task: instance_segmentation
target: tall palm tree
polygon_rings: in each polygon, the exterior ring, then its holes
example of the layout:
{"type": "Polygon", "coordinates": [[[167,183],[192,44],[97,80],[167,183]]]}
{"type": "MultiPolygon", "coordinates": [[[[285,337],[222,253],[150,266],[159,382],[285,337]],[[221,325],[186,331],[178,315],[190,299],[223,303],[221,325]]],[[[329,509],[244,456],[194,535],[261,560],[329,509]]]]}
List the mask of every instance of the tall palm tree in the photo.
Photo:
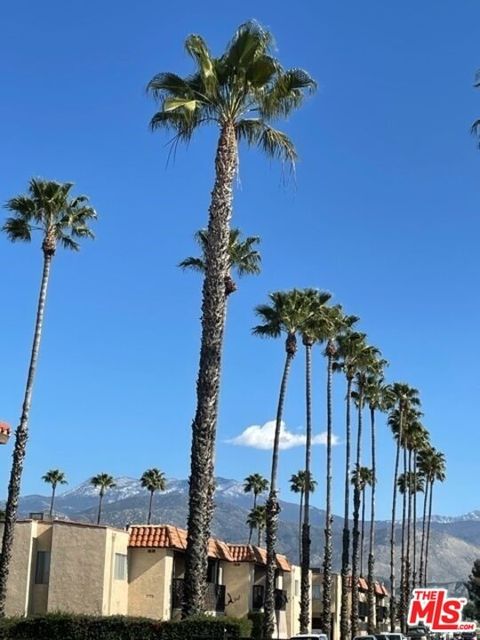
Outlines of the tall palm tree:
{"type": "Polygon", "coordinates": [[[340,630],[341,640],[349,640],[349,622],[350,598],[349,594],[350,588],[349,584],[350,548],[350,492],[351,438],[351,402],[353,381],[356,373],[364,364],[364,359],[369,357],[368,347],[365,341],[366,334],[348,330],[338,336],[337,343],[337,350],[333,367],[334,371],[340,371],[344,373],[346,380],[346,393],[345,397],[346,407],[345,415],[346,419],[345,430],[345,464],[344,487],[344,515],[342,539],[341,576],[341,597],[340,630]]]}
{"type": "Polygon", "coordinates": [[[425,488],[424,478],[418,469],[418,458],[419,452],[425,449],[429,444],[429,431],[422,426],[410,435],[410,443],[413,453],[412,469],[413,477],[413,543],[412,554],[413,558],[412,575],[412,585],[415,589],[417,582],[417,494],[423,492],[425,488]]]}
{"type": "Polygon", "coordinates": [[[167,483],[164,473],[157,468],[152,468],[145,471],[140,478],[141,486],[146,489],[150,493],[147,524],[151,524],[152,509],[153,499],[155,491],[165,491],[167,483]]]}
{"type": "MultiPolygon", "coordinates": [[[[244,483],[243,487],[245,493],[253,493],[254,498],[253,503],[252,511],[254,511],[257,505],[257,500],[259,495],[267,491],[269,485],[268,480],[258,473],[253,473],[255,474],[251,474],[244,479],[244,483]]],[[[250,544],[254,528],[250,527],[248,544],[250,544]]]]}
{"type": "Polygon", "coordinates": [[[351,630],[352,636],[356,637],[359,633],[359,573],[360,513],[361,493],[359,469],[361,465],[363,424],[363,412],[365,405],[365,390],[369,376],[377,374],[382,370],[384,361],[380,359],[380,353],[378,349],[372,346],[367,346],[363,364],[356,372],[354,381],[356,389],[352,393],[357,409],[356,463],[354,468],[358,472],[354,476],[355,480],[353,494],[353,515],[352,538],[352,581],[351,630]]]}
{"type": "Polygon", "coordinates": [[[365,527],[366,488],[368,487],[372,487],[373,483],[373,472],[371,468],[364,466],[362,466],[358,469],[353,469],[351,481],[352,485],[358,485],[360,491],[361,501],[361,523],[360,546],[360,576],[363,576],[364,541],[365,527]]]}
{"type": "Polygon", "coordinates": [[[419,465],[423,472],[425,478],[425,482],[429,485],[429,501],[427,527],[424,557],[423,582],[423,586],[427,586],[428,582],[428,565],[429,553],[430,533],[432,514],[433,492],[433,487],[435,482],[443,482],[446,477],[446,464],[444,454],[433,448],[423,451],[419,463],[419,465]]]}
{"type": "Polygon", "coordinates": [[[85,238],[94,238],[88,224],[97,217],[94,209],[88,205],[88,197],[71,195],[72,183],[61,183],[39,179],[31,179],[28,188],[28,194],[15,197],[7,202],[6,207],[12,214],[5,222],[3,230],[12,242],[30,242],[35,231],[40,232],[42,240],[43,268],[35,322],[34,334],[19,426],[16,431],[12,463],[5,512],[5,521],[0,559],[0,617],[5,616],[6,589],[9,572],[25,454],[28,437],[28,425],[35,377],[41,340],[49,279],[52,261],[58,245],[71,250],[79,250],[79,240],[85,238]]]}
{"type": "Polygon", "coordinates": [[[52,518],[53,513],[56,490],[58,485],[63,485],[68,484],[66,477],[64,472],[58,469],[52,469],[42,476],[42,480],[48,484],[50,484],[52,488],[51,500],[49,514],[52,518]]]}
{"type": "MultiPolygon", "coordinates": [[[[243,239],[240,230],[236,228],[231,228],[229,234],[228,257],[228,271],[225,277],[225,285],[226,297],[237,290],[237,286],[231,275],[231,271],[235,270],[240,278],[245,275],[257,275],[260,273],[261,257],[259,251],[255,248],[259,243],[261,239],[257,236],[249,236],[243,239]]],[[[206,272],[206,256],[208,249],[208,229],[201,229],[195,234],[195,238],[201,249],[201,257],[189,257],[180,262],[179,266],[183,269],[190,269],[205,274],[206,272]]]]}
{"type": "MultiPolygon", "coordinates": [[[[258,533],[258,538],[257,543],[259,547],[262,546],[262,533],[265,528],[266,524],[266,509],[265,505],[257,505],[249,512],[246,523],[249,527],[252,532],[255,528],[258,533]]],[[[251,542],[249,540],[249,545],[251,542]]]]}
{"type": "Polygon", "coordinates": [[[224,53],[214,58],[202,37],[193,34],[186,39],[185,46],[195,65],[195,71],[184,78],[169,72],[157,74],[148,84],[148,90],[160,106],[151,121],[152,130],[163,129],[172,132],[174,148],[179,142],[188,142],[202,125],[214,124],[219,131],[215,162],[215,179],[210,203],[207,233],[209,239],[205,259],[205,276],[203,286],[201,350],[197,383],[197,405],[192,427],[191,463],[185,585],[183,615],[194,615],[203,612],[207,569],[207,548],[212,510],[208,503],[213,499],[213,460],[216,431],[226,300],[225,282],[229,269],[229,244],[233,197],[233,184],[238,164],[238,142],[243,140],[249,145],[259,147],[269,156],[293,164],[296,158],[295,146],[286,135],[271,126],[271,122],[287,116],[301,105],[306,92],[314,91],[315,83],[307,73],[299,69],[285,70],[273,55],[273,37],[256,22],[247,22],[239,27],[224,53]]]}
{"type": "Polygon", "coordinates": [[[412,577],[414,578],[416,569],[415,564],[416,542],[415,543],[416,525],[416,501],[415,497],[418,490],[416,472],[416,450],[426,445],[427,432],[425,428],[419,420],[412,420],[407,424],[407,428],[405,434],[405,446],[407,453],[407,476],[408,480],[407,487],[407,526],[405,560],[404,599],[403,605],[405,612],[407,611],[411,588],[412,577]]]}
{"type": "Polygon", "coordinates": [[[417,390],[404,383],[397,382],[392,385],[392,391],[395,398],[396,409],[390,415],[389,422],[391,426],[395,422],[397,426],[395,463],[394,464],[393,486],[392,509],[390,541],[390,588],[391,592],[390,599],[390,630],[393,634],[395,628],[397,611],[396,602],[395,561],[395,536],[397,485],[399,472],[400,454],[403,438],[403,423],[406,414],[413,409],[420,406],[420,402],[417,390]]]}
{"type": "Polygon", "coordinates": [[[323,566],[322,612],[322,627],[328,638],[331,634],[332,582],[332,525],[333,521],[332,510],[332,450],[333,428],[333,369],[334,359],[337,352],[337,338],[344,332],[349,330],[358,319],[356,316],[346,316],[339,304],[332,307],[321,307],[314,319],[314,335],[316,343],[325,343],[324,354],[327,360],[327,383],[326,387],[327,429],[326,456],[326,484],[325,519],[325,536],[323,566]]]}
{"type": "Polygon", "coordinates": [[[310,481],[307,483],[307,472],[303,470],[299,470],[296,474],[292,474],[290,478],[290,489],[293,493],[300,494],[299,519],[298,541],[299,543],[299,565],[301,565],[302,559],[302,529],[304,513],[304,499],[306,495],[308,485],[310,489],[310,493],[314,493],[317,483],[312,477],[310,472],[310,481]]]}
{"type": "MultiPolygon", "coordinates": [[[[300,546],[299,557],[301,565],[301,583],[300,614],[299,619],[301,633],[307,633],[309,628],[311,619],[310,610],[310,562],[311,550],[310,527],[310,493],[314,490],[311,469],[312,437],[312,349],[316,341],[322,342],[332,333],[332,314],[338,313],[326,306],[331,297],[330,293],[307,288],[304,292],[307,304],[312,308],[307,321],[301,329],[302,341],[305,348],[306,427],[305,464],[304,479],[310,481],[310,490],[304,487],[305,504],[303,510],[303,524],[302,520],[302,505],[300,509],[300,546]]],[[[337,314],[334,321],[338,321],[337,314]]]]}
{"type": "Polygon", "coordinates": [[[113,477],[106,473],[100,473],[90,479],[90,484],[94,487],[99,489],[99,503],[97,515],[97,524],[100,524],[101,520],[103,498],[107,490],[114,488],[116,484],[113,477]]]}
{"type": "Polygon", "coordinates": [[[289,374],[292,362],[297,350],[297,333],[305,324],[312,312],[312,305],[304,292],[296,289],[285,292],[276,292],[269,294],[270,304],[259,305],[255,311],[262,322],[253,329],[253,333],[258,336],[276,338],[285,333],[286,337],[285,345],[286,357],[281,381],[276,415],[269,494],[266,504],[266,530],[267,560],[264,617],[264,636],[266,640],[271,638],[274,630],[274,599],[278,518],[279,509],[277,491],[277,481],[280,435],[283,419],[283,412],[289,374]]]}
{"type": "Polygon", "coordinates": [[[387,411],[391,409],[394,403],[394,398],[391,386],[384,383],[384,377],[379,371],[376,375],[370,375],[367,379],[365,390],[365,397],[368,404],[370,413],[371,435],[371,449],[372,481],[370,515],[369,547],[368,556],[368,570],[367,582],[368,586],[367,603],[368,610],[367,629],[368,634],[374,634],[376,625],[375,568],[374,546],[375,542],[375,495],[377,478],[376,463],[376,429],[375,420],[377,411],[387,411]]]}

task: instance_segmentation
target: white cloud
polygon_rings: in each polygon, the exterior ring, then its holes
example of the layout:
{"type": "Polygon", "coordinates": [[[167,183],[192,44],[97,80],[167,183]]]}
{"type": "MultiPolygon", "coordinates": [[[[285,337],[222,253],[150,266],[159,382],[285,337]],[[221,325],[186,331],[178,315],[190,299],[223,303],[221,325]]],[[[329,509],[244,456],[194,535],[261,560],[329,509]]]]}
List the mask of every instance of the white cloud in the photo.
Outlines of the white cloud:
{"type": "MultiPolygon", "coordinates": [[[[275,421],[271,420],[262,425],[251,425],[244,429],[238,436],[226,441],[231,444],[264,450],[268,450],[273,448],[275,428],[275,421]]],[[[283,450],[305,445],[306,439],[305,434],[292,432],[287,429],[284,422],[282,421],[280,432],[279,448],[283,450]]],[[[327,439],[326,431],[312,436],[312,445],[326,445],[327,439]]],[[[336,446],[339,442],[338,436],[332,435],[332,444],[336,446]]]]}

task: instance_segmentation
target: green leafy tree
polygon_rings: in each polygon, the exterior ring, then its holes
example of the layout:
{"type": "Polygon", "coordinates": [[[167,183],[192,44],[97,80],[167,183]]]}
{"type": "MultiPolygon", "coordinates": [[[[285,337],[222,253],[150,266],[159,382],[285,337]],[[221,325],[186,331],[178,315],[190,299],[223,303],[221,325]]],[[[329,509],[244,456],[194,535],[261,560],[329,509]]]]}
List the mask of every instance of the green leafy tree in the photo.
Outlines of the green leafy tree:
{"type": "Polygon", "coordinates": [[[58,246],[75,251],[79,251],[79,240],[86,238],[94,238],[89,223],[96,218],[96,211],[89,205],[87,196],[71,196],[72,183],[61,183],[39,179],[30,179],[27,194],[14,197],[6,203],[6,208],[12,215],[6,219],[3,230],[11,242],[30,242],[34,233],[39,232],[42,239],[43,269],[37,307],[33,341],[19,425],[16,430],[13,455],[5,513],[5,521],[0,558],[0,617],[5,616],[6,591],[17,517],[17,510],[28,437],[29,419],[35,378],[41,341],[48,287],[52,261],[58,246]]]}
{"type": "Polygon", "coordinates": [[[312,306],[304,291],[295,289],[285,292],[276,292],[269,294],[269,304],[258,305],[255,311],[262,323],[253,328],[253,334],[265,338],[277,338],[286,333],[285,350],[286,354],[280,388],[276,414],[269,495],[266,504],[266,535],[267,559],[264,614],[264,636],[267,640],[272,637],[274,626],[275,603],[274,598],[276,562],[276,551],[279,508],[277,490],[277,485],[280,439],[288,380],[292,362],[297,350],[297,334],[305,324],[312,312],[312,306]]]}
{"type": "Polygon", "coordinates": [[[106,473],[101,473],[91,478],[90,483],[92,486],[99,489],[99,503],[97,515],[97,524],[100,524],[101,520],[103,499],[106,492],[109,489],[115,488],[116,484],[113,477],[106,473]]]}
{"type": "Polygon", "coordinates": [[[474,620],[480,620],[480,559],[476,559],[473,565],[472,571],[466,584],[469,598],[469,601],[467,605],[464,609],[464,615],[465,615],[474,620]]]}
{"type": "Polygon", "coordinates": [[[54,504],[56,491],[58,485],[63,485],[68,484],[66,477],[64,472],[57,469],[52,469],[47,472],[42,478],[43,481],[51,485],[52,489],[50,508],[49,514],[52,518],[54,508],[54,504]]]}
{"type": "MultiPolygon", "coordinates": [[[[259,275],[261,266],[261,258],[260,254],[256,248],[260,241],[259,236],[248,236],[243,240],[240,229],[232,228],[229,233],[228,258],[228,271],[225,277],[225,291],[227,296],[236,291],[237,287],[231,273],[234,269],[240,278],[245,275],[259,275]]],[[[190,256],[182,261],[179,265],[182,269],[190,269],[205,274],[206,272],[206,257],[208,250],[208,229],[202,229],[196,233],[195,238],[201,249],[201,257],[196,257],[190,256]]]]}
{"type": "Polygon", "coordinates": [[[197,406],[192,427],[191,463],[185,583],[183,616],[203,613],[207,571],[207,552],[213,496],[213,460],[216,432],[226,300],[225,282],[229,269],[229,244],[233,197],[233,184],[238,165],[238,142],[244,140],[248,145],[260,148],[270,157],[277,158],[292,165],[296,159],[295,147],[287,135],[273,127],[272,123],[288,116],[302,104],[305,93],[314,91],[315,83],[305,71],[299,69],[285,70],[273,55],[273,37],[256,22],[248,22],[240,26],[222,55],[214,57],[201,36],[193,34],[186,39],[185,46],[195,65],[194,71],[185,78],[170,72],[159,73],[148,83],[148,90],[158,103],[158,109],[151,121],[152,130],[164,129],[173,134],[173,145],[183,142],[188,143],[200,127],[209,124],[216,126],[219,132],[215,161],[215,179],[212,192],[207,230],[209,240],[205,257],[205,274],[203,286],[201,345],[197,390],[197,406]]]}
{"type": "Polygon", "coordinates": [[[165,491],[167,483],[164,473],[157,468],[152,468],[145,471],[140,478],[141,486],[147,490],[150,494],[149,501],[147,524],[151,524],[153,498],[156,491],[165,491]]]}

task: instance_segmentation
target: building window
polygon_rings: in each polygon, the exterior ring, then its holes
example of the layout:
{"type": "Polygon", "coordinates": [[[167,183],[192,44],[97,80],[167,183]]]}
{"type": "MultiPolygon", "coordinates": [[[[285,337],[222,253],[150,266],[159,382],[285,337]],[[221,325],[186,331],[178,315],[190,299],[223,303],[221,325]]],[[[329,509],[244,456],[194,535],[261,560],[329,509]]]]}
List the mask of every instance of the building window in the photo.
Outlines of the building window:
{"type": "Polygon", "coordinates": [[[299,593],[299,580],[295,580],[295,595],[297,598],[300,594],[299,593]]]}
{"type": "Polygon", "coordinates": [[[114,574],[114,579],[119,580],[127,580],[127,555],[115,553],[115,557],[114,574]]]}
{"type": "Polygon", "coordinates": [[[321,600],[322,596],[321,591],[321,585],[319,584],[313,584],[312,587],[312,599],[315,600],[321,600]]]}
{"type": "Polygon", "coordinates": [[[50,563],[50,551],[38,551],[37,554],[36,559],[35,580],[35,584],[48,584],[49,579],[50,563]]]}

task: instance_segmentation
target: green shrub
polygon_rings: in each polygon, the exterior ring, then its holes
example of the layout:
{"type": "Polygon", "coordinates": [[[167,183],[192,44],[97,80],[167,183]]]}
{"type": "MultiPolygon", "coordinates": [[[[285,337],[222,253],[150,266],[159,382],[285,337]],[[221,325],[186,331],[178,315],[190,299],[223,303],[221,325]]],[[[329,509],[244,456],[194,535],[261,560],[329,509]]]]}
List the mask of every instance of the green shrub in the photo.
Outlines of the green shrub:
{"type": "Polygon", "coordinates": [[[263,636],[263,632],[264,614],[263,612],[252,612],[248,614],[248,618],[251,622],[252,627],[251,628],[251,638],[255,640],[262,640],[263,636]]]}
{"type": "Polygon", "coordinates": [[[251,624],[249,620],[224,617],[200,616],[181,621],[157,621],[149,619],[117,616],[100,617],[64,614],[59,613],[18,619],[4,620],[0,622],[0,640],[199,640],[203,638],[210,640],[235,640],[250,636],[251,624]]]}

